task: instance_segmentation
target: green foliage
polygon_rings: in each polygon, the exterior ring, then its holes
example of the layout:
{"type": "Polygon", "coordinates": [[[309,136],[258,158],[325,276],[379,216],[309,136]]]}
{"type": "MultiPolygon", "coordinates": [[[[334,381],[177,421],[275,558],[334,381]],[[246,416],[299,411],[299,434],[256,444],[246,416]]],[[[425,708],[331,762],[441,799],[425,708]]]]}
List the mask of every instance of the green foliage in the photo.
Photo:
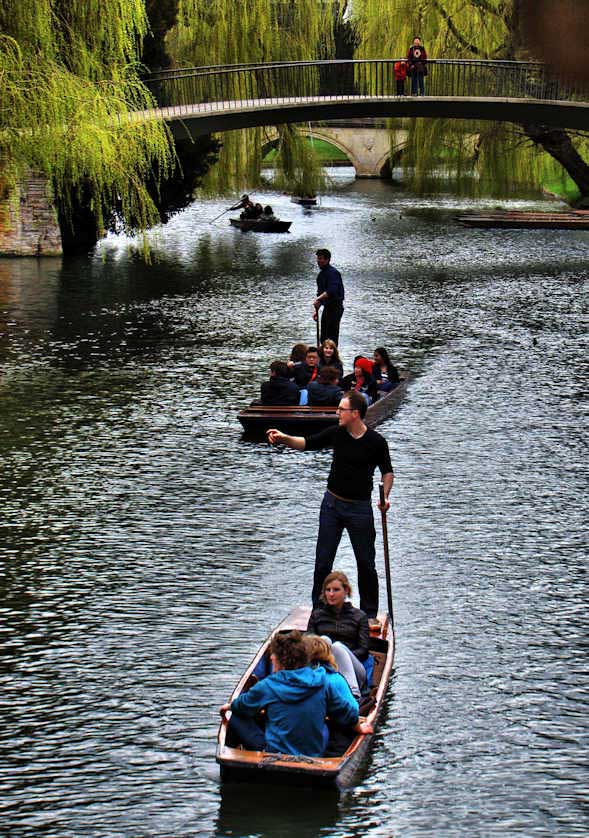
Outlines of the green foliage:
{"type": "MultiPolygon", "coordinates": [[[[469,121],[412,119],[403,126],[408,130],[407,151],[403,158],[406,183],[418,192],[448,189],[449,181],[458,193],[508,195],[517,187],[563,178],[562,166],[538,147],[526,142],[523,130],[513,126],[469,121]]],[[[420,35],[430,58],[505,59],[530,57],[520,40],[516,3],[511,0],[360,0],[354,0],[355,24],[358,36],[357,58],[404,57],[414,37],[420,35]]],[[[580,153],[585,154],[589,151],[586,140],[578,138],[574,141],[580,153]]]]}
{"type": "Polygon", "coordinates": [[[170,171],[173,161],[169,134],[163,123],[130,121],[125,114],[153,106],[152,96],[139,80],[138,50],[147,25],[143,0],[0,0],[0,97],[0,166],[14,182],[32,169],[44,174],[53,183],[58,201],[67,212],[76,194],[89,189],[95,201],[95,214],[99,225],[103,223],[103,214],[116,205],[125,224],[144,229],[159,216],[145,184],[155,165],[163,176],[170,171]]]}
{"type": "MultiPolygon", "coordinates": [[[[318,0],[246,0],[179,0],[178,22],[167,38],[167,48],[177,66],[202,66],[206,65],[306,60],[329,57],[334,55],[334,27],[343,10],[340,2],[322,2],[318,0]]],[[[262,128],[225,133],[220,139],[222,144],[218,165],[210,171],[203,184],[204,192],[233,193],[260,185],[261,150],[266,138],[262,128]]],[[[314,191],[321,185],[321,170],[313,151],[306,149],[295,131],[282,127],[277,164],[283,189],[297,190],[301,183],[314,184],[314,191]]]]}

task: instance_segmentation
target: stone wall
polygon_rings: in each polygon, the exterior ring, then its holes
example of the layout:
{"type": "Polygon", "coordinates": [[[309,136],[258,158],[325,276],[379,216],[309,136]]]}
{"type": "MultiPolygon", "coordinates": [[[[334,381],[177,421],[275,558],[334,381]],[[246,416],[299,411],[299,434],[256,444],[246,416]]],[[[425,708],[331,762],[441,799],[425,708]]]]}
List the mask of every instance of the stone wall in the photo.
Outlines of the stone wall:
{"type": "Polygon", "coordinates": [[[45,178],[31,176],[27,180],[20,183],[18,189],[18,209],[15,205],[15,198],[0,206],[0,256],[29,256],[62,255],[62,241],[56,212],[50,199],[50,188],[45,178]]]}

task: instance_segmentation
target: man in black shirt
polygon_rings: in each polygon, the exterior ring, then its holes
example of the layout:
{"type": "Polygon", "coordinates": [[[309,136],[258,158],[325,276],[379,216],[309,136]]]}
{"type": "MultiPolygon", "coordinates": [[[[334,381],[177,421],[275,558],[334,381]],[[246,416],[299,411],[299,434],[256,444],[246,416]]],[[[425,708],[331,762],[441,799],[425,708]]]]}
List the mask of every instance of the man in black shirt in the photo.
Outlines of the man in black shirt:
{"type": "Polygon", "coordinates": [[[313,435],[302,437],[290,436],[271,428],[267,433],[271,445],[283,444],[290,448],[301,451],[333,447],[334,454],[325,495],[321,506],[312,597],[314,607],[318,605],[323,581],[332,570],[337,549],[345,528],[348,532],[358,567],[358,585],[360,596],[360,607],[370,619],[376,617],[378,610],[378,579],[375,566],[375,529],[371,503],[372,479],[376,466],[381,470],[385,496],[384,512],[389,508],[388,496],[392,488],[394,476],[387,442],[380,434],[367,428],[363,421],[367,407],[364,397],[354,390],[344,394],[338,406],[339,425],[313,435]]]}

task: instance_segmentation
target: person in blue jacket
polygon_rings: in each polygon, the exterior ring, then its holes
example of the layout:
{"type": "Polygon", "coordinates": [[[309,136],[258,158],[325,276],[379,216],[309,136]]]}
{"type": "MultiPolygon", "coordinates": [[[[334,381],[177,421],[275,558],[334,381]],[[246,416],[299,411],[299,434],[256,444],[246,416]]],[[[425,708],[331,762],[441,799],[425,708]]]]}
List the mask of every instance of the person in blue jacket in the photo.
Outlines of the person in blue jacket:
{"type": "Polygon", "coordinates": [[[220,709],[222,717],[231,709],[229,725],[231,738],[240,742],[246,749],[296,755],[321,756],[327,746],[328,733],[324,718],[328,714],[335,723],[348,727],[362,734],[373,733],[371,724],[359,720],[358,707],[349,690],[341,688],[342,678],[336,685],[322,666],[315,669],[308,665],[308,654],[302,634],[298,630],[285,634],[278,633],[271,640],[270,648],[273,673],[256,684],[220,709]],[[263,730],[254,718],[261,709],[266,710],[266,724],[263,730]]]}

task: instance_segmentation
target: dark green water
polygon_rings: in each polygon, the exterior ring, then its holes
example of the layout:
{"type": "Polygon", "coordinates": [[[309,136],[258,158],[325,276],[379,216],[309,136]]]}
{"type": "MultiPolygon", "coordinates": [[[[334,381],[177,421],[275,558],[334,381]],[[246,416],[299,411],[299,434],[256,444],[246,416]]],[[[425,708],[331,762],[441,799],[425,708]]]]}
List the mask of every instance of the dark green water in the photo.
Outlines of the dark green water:
{"type": "MultiPolygon", "coordinates": [[[[154,237],[155,262],[146,267],[125,242],[112,239],[86,260],[0,261],[0,556],[3,572],[0,593],[0,833],[11,838],[119,838],[214,836],[314,837],[585,836],[589,827],[587,808],[587,441],[589,233],[568,232],[467,231],[453,223],[452,213],[470,206],[463,200],[430,202],[443,213],[406,214],[423,204],[380,183],[341,182],[338,190],[311,215],[270,194],[279,215],[295,219],[289,236],[248,236],[209,222],[224,206],[215,200],[181,214],[154,237]],[[218,710],[263,638],[290,608],[309,599],[318,511],[331,455],[279,451],[242,441],[235,411],[254,394],[269,362],[315,332],[309,317],[315,272],[313,251],[327,245],[347,284],[341,348],[348,368],[353,355],[383,343],[414,378],[398,416],[380,428],[390,443],[397,475],[390,526],[398,636],[395,674],[368,768],[357,786],[340,797],[220,786],[214,757],[218,710]]],[[[346,540],[337,563],[355,579],[354,557],[346,540]]]]}

